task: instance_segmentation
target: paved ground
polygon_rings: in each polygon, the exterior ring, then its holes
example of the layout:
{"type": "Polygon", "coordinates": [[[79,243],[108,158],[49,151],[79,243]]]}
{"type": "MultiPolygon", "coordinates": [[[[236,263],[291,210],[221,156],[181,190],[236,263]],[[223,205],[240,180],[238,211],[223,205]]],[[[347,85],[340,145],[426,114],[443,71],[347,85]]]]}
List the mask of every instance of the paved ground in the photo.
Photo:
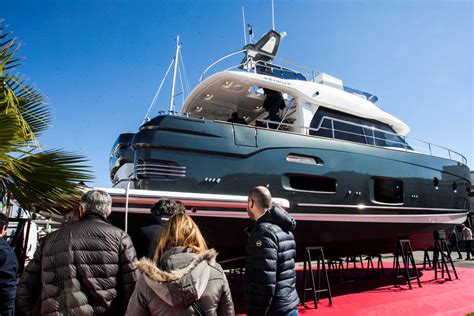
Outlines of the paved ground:
{"type": "MultiPolygon", "coordinates": [[[[456,252],[451,253],[451,254],[454,265],[457,267],[457,266],[467,268],[474,268],[474,260],[467,260],[466,258],[466,254],[464,251],[462,254],[463,258],[462,260],[458,259],[457,260],[458,256],[456,252]]],[[[414,254],[415,262],[418,264],[423,264],[424,255],[424,251],[415,251],[414,254]]],[[[384,261],[387,260],[393,260],[393,255],[388,255],[388,254],[384,256],[384,261]]],[[[433,258],[433,252],[429,251],[431,252],[428,252],[431,259],[433,258]]]]}

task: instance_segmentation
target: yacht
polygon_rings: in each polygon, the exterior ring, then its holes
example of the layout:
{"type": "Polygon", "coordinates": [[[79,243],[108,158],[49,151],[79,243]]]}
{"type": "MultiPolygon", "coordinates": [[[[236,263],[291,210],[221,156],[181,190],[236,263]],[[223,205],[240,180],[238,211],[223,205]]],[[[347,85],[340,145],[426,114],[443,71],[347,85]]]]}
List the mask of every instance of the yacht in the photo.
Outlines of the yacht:
{"type": "Polygon", "coordinates": [[[284,207],[298,221],[295,235],[300,255],[303,246],[324,246],[327,253],[336,256],[394,252],[398,238],[410,238],[413,249],[426,249],[433,246],[432,231],[451,228],[464,222],[469,214],[468,195],[471,186],[469,170],[465,157],[449,149],[408,137],[410,128],[398,118],[382,110],[375,95],[345,86],[342,80],[278,57],[277,51],[285,34],[270,30],[258,41],[213,62],[204,71],[198,83],[185,100],[180,112],[171,111],[146,120],[135,133],[123,133],[117,139],[110,154],[110,172],[113,188],[107,189],[113,198],[112,221],[131,230],[148,222],[150,205],[162,198],[181,200],[202,229],[210,245],[219,251],[221,261],[244,256],[246,239],[244,229],[250,223],[246,212],[247,194],[253,187],[261,185],[268,187],[276,203],[284,207]]]}

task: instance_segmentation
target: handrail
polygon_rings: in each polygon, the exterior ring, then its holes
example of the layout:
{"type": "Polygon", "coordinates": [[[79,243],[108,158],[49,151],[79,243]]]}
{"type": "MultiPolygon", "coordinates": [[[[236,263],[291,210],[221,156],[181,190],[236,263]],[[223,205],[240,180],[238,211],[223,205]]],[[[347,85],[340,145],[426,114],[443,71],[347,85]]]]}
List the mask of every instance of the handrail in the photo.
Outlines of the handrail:
{"type": "MultiPolygon", "coordinates": [[[[307,81],[307,80],[306,76],[302,73],[296,70],[278,65],[259,60],[257,62],[256,60],[254,67],[254,71],[255,73],[259,73],[256,66],[261,65],[261,67],[263,67],[270,68],[274,70],[286,71],[291,72],[295,74],[299,74],[304,77],[305,81],[307,81]]],[[[272,74],[268,74],[274,76],[273,72],[272,74]]],[[[298,80],[300,79],[296,78],[294,78],[298,80]]]]}
{"type": "Polygon", "coordinates": [[[341,139],[336,137],[336,133],[341,133],[363,137],[367,139],[369,138],[373,140],[372,143],[366,142],[364,144],[371,146],[383,148],[401,148],[405,150],[422,154],[426,154],[426,153],[413,149],[423,149],[423,147],[413,145],[408,143],[407,140],[412,140],[428,145],[428,151],[430,156],[440,157],[443,158],[443,156],[434,154],[433,147],[445,150],[447,152],[449,159],[461,162],[467,165],[467,160],[465,156],[457,152],[442,146],[437,145],[411,137],[398,135],[398,134],[387,131],[374,127],[355,123],[334,118],[326,116],[323,116],[321,121],[317,128],[308,127],[275,121],[257,119],[257,121],[265,124],[266,128],[269,128],[270,124],[277,126],[276,130],[280,129],[281,126],[300,128],[308,131],[319,131],[320,129],[331,131],[332,139],[341,139]],[[351,132],[334,128],[334,122],[338,122],[359,127],[360,127],[364,133],[364,129],[372,130],[372,135],[369,135],[351,132]],[[375,131],[394,136],[403,141],[404,142],[399,142],[390,139],[378,137],[375,136],[375,131]],[[331,121],[331,128],[322,127],[323,121],[331,121]],[[382,141],[386,143],[386,146],[378,145],[375,141],[382,141]],[[459,156],[460,160],[452,157],[452,154],[459,156]],[[397,144],[402,145],[401,147],[396,146],[397,144]]]}
{"type": "MultiPolygon", "coordinates": [[[[216,60],[206,67],[200,77],[198,82],[202,82],[209,70],[222,61],[243,52],[247,53],[252,52],[259,55],[267,56],[274,60],[293,66],[304,71],[299,71],[292,68],[279,65],[272,62],[257,60],[253,60],[251,57],[243,62],[233,65],[221,71],[228,71],[233,69],[243,71],[258,73],[257,68],[258,65],[269,68],[292,72],[296,74],[300,74],[308,81],[316,82],[316,76],[322,73],[321,72],[312,68],[308,67],[287,59],[277,56],[273,56],[264,52],[251,49],[242,49],[226,55],[216,60]],[[253,63],[248,69],[244,69],[244,65],[253,61],[253,63]]],[[[347,86],[343,86],[344,91],[348,93],[364,96],[369,101],[374,103],[378,101],[378,97],[371,93],[356,89],[347,86]]],[[[269,74],[267,75],[278,77],[276,74],[269,74]]],[[[295,80],[300,80],[297,76],[295,80]]]]}
{"type": "MultiPolygon", "coordinates": [[[[463,155],[451,149],[411,137],[401,135],[371,126],[356,123],[335,118],[328,116],[323,116],[320,123],[317,128],[315,128],[292,124],[281,121],[276,121],[257,119],[256,121],[263,123],[268,129],[271,124],[278,127],[274,129],[279,131],[282,126],[304,129],[302,130],[313,131],[326,130],[331,131],[331,139],[340,139],[336,137],[336,133],[342,133],[373,139],[373,143],[362,143],[370,146],[389,149],[401,148],[406,151],[415,152],[421,154],[425,154],[429,153],[430,156],[446,158],[446,156],[437,155],[434,151],[434,148],[438,148],[446,151],[448,155],[449,159],[457,161],[467,165],[467,158],[463,155]],[[334,122],[338,122],[362,128],[362,130],[367,129],[372,131],[372,135],[360,134],[334,128],[334,122]],[[394,140],[375,136],[375,132],[379,132],[397,137],[404,142],[398,142],[394,140]],[[425,149],[422,147],[413,145],[407,142],[407,140],[414,141],[427,145],[427,153],[414,150],[412,149],[425,149]],[[375,140],[387,143],[398,144],[403,145],[401,147],[386,145],[388,146],[377,145],[375,140]],[[324,119],[331,122],[331,128],[322,127],[324,119]],[[459,156],[460,160],[452,157],[452,154],[459,156]]],[[[170,112],[169,115],[176,116],[190,117],[189,113],[182,113],[170,112]]],[[[161,111],[159,115],[166,115],[166,111],[161,111]]],[[[203,116],[199,119],[205,119],[203,116]]],[[[349,140],[341,139],[345,141],[351,141],[349,140]]],[[[355,142],[360,144],[360,142],[355,142]]]]}
{"type": "Polygon", "coordinates": [[[202,81],[204,76],[210,68],[211,68],[218,63],[230,57],[242,52],[247,51],[247,49],[242,49],[226,55],[220,58],[213,62],[207,67],[205,69],[199,79],[199,83],[200,82],[202,81]]]}
{"type": "MultiPolygon", "coordinates": [[[[207,72],[213,67],[217,64],[226,59],[240,53],[245,52],[251,52],[249,51],[255,52],[260,55],[266,56],[271,58],[306,70],[311,72],[311,76],[314,82],[315,75],[321,72],[309,67],[301,65],[297,63],[277,56],[273,56],[264,52],[260,51],[256,51],[251,49],[242,49],[237,51],[236,51],[226,55],[216,60],[206,67],[200,77],[199,82],[203,80],[207,72]]],[[[296,73],[300,73],[307,77],[309,76],[299,71],[294,70],[290,68],[272,64],[271,62],[266,65],[271,65],[279,67],[293,71],[296,73]]],[[[238,68],[246,63],[240,63],[230,67],[225,70],[229,70],[233,68],[238,68]]],[[[262,61],[255,61],[256,64],[262,61]]]]}

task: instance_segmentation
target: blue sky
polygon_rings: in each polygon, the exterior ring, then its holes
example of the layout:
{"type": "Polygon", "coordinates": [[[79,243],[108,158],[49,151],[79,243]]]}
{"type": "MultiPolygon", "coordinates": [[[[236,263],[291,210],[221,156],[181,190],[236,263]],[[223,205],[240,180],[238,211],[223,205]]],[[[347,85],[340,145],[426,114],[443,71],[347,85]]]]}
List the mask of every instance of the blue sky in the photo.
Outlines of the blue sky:
{"type": "MultiPolygon", "coordinates": [[[[252,23],[257,37],[271,28],[271,1],[85,1],[44,1],[0,0],[0,16],[24,45],[20,55],[27,57],[19,70],[34,82],[49,99],[55,113],[54,124],[39,141],[46,148],[62,148],[88,156],[96,177],[95,186],[110,186],[108,164],[110,149],[118,134],[127,130],[136,131],[143,119],[147,109],[173,55],[176,35],[181,34],[183,57],[191,87],[195,85],[203,69],[216,58],[243,47],[241,7],[245,7],[247,22],[252,23]]],[[[346,85],[376,94],[381,108],[399,118],[411,127],[410,136],[450,148],[465,155],[473,170],[473,1],[315,1],[305,0],[281,1],[275,0],[276,30],[288,33],[281,46],[279,55],[342,79],[346,85]]],[[[153,111],[167,109],[169,91],[165,88],[153,111]]]]}

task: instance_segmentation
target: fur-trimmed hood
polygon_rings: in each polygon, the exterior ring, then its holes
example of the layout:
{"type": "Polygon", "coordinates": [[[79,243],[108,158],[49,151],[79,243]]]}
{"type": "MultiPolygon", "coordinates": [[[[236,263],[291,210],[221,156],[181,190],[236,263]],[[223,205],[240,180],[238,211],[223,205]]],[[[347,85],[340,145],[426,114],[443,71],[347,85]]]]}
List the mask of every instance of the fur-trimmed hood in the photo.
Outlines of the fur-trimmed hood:
{"type": "Polygon", "coordinates": [[[138,268],[142,273],[147,284],[153,291],[157,295],[170,306],[181,308],[188,307],[198,300],[206,288],[209,280],[210,270],[210,266],[215,265],[217,253],[213,248],[198,255],[193,253],[182,247],[175,247],[165,252],[157,265],[147,258],[142,258],[138,264],[138,268]]]}

